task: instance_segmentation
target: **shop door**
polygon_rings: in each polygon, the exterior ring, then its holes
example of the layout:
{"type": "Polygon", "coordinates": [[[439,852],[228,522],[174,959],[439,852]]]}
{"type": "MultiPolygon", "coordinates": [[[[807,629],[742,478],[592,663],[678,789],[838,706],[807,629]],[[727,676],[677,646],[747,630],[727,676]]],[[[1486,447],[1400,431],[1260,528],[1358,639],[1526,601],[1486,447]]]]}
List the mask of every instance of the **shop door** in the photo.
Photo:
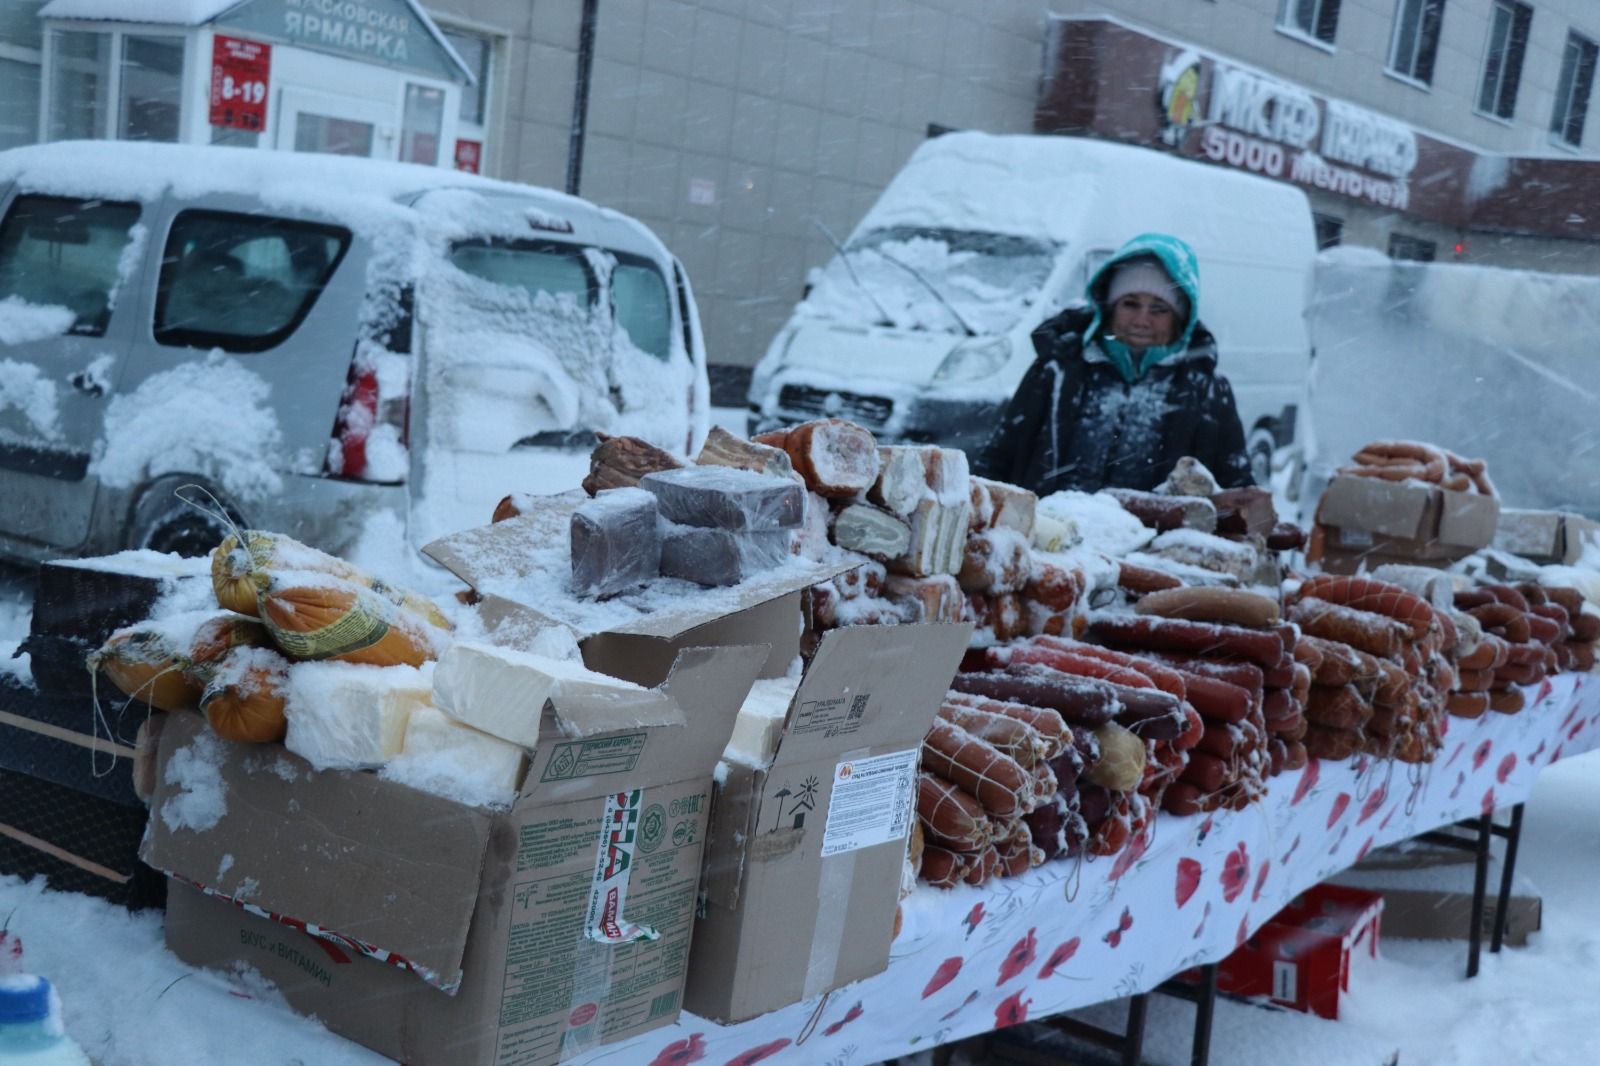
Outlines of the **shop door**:
{"type": "Polygon", "coordinates": [[[280,93],[276,149],[388,159],[396,158],[395,130],[398,124],[394,108],[380,103],[285,86],[280,93]]]}

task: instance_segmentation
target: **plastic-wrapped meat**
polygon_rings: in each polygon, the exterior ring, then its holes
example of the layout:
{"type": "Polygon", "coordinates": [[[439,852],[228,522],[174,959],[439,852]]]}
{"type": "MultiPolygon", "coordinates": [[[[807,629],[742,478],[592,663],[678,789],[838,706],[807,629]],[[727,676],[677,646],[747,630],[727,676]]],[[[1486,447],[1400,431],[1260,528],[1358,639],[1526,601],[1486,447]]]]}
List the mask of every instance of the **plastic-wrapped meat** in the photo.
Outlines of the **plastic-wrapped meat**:
{"type": "Polygon", "coordinates": [[[1006,483],[975,477],[970,480],[989,498],[992,515],[988,525],[994,528],[1009,529],[1018,533],[1026,540],[1032,540],[1036,525],[1037,495],[1031,491],[1006,483]]]}
{"type": "Polygon", "coordinates": [[[680,578],[710,587],[736,585],[759,572],[781,565],[789,556],[790,534],[786,531],[752,532],[669,525],[661,538],[660,573],[665,576],[680,578]]]}
{"type": "Polygon", "coordinates": [[[1000,527],[970,535],[966,540],[963,561],[958,577],[963,588],[969,591],[1000,593],[1021,591],[1031,578],[1031,550],[1027,538],[1012,529],[1000,527]]]}
{"type": "Polygon", "coordinates": [[[1112,719],[1119,707],[1114,689],[1106,683],[1062,674],[1052,676],[1025,676],[1003,673],[957,673],[952,681],[952,688],[961,692],[1056,710],[1071,725],[1094,729],[1112,719]]]}
{"type": "Polygon", "coordinates": [[[582,488],[592,496],[604,490],[637,486],[645,475],[655,472],[683,468],[682,460],[640,438],[632,437],[607,437],[601,434],[601,442],[591,451],[589,473],[582,481],[582,488]]]}
{"type": "Polygon", "coordinates": [[[879,458],[877,442],[867,430],[853,423],[836,418],[805,423],[779,433],[762,435],[757,441],[782,447],[789,456],[794,468],[811,490],[830,498],[849,498],[865,492],[876,483],[879,472],[879,458]]]}
{"type": "Polygon", "coordinates": [[[885,581],[884,594],[890,601],[905,607],[911,623],[960,622],[965,598],[955,580],[947,575],[924,578],[912,578],[893,574],[885,581]]]}
{"type": "Polygon", "coordinates": [[[910,544],[911,530],[905,521],[886,510],[869,505],[856,503],[847,506],[836,516],[833,527],[833,540],[840,547],[885,560],[897,557],[905,553],[910,544]]]}
{"type": "Polygon", "coordinates": [[[796,477],[788,454],[780,449],[746,440],[731,433],[722,427],[713,425],[695,461],[697,465],[731,467],[771,476],[791,478],[796,477]]]}
{"type": "Polygon", "coordinates": [[[581,596],[607,597],[652,581],[660,574],[662,546],[656,500],[649,492],[636,488],[618,488],[604,491],[575,508],[570,522],[572,585],[574,593],[581,596]]]}
{"type": "Polygon", "coordinates": [[[773,477],[735,468],[716,466],[698,466],[649,474],[640,479],[640,487],[656,494],[661,514],[670,521],[686,526],[747,531],[772,531],[799,528],[805,516],[806,490],[797,482],[787,478],[773,477]]]}
{"type": "Polygon", "coordinates": [[[1271,533],[1277,524],[1277,517],[1270,492],[1258,487],[1250,486],[1219,491],[1210,498],[1217,511],[1217,532],[1233,534],[1256,534],[1264,537],[1271,533]]]}
{"type": "Polygon", "coordinates": [[[1111,487],[1103,491],[1147,527],[1161,531],[1189,529],[1210,533],[1217,528],[1218,512],[1210,499],[1194,496],[1163,494],[1111,487]]]}
{"type": "Polygon", "coordinates": [[[796,532],[792,546],[793,553],[814,561],[821,561],[831,549],[830,533],[831,511],[827,501],[814,493],[808,493],[802,527],[796,532]]]}

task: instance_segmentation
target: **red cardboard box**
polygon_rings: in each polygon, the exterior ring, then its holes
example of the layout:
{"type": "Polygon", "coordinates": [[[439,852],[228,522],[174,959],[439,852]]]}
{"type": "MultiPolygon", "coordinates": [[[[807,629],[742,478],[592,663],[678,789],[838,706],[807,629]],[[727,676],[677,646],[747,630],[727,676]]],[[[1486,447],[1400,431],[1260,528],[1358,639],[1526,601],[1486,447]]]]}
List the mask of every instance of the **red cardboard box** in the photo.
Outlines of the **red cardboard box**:
{"type": "Polygon", "coordinates": [[[1314,887],[1295,899],[1218,966],[1218,986],[1222,991],[1247,996],[1264,996],[1279,1005],[1337,1020],[1340,995],[1348,991],[1351,959],[1355,949],[1363,947],[1369,956],[1377,956],[1383,900],[1379,893],[1325,883],[1314,887]]]}

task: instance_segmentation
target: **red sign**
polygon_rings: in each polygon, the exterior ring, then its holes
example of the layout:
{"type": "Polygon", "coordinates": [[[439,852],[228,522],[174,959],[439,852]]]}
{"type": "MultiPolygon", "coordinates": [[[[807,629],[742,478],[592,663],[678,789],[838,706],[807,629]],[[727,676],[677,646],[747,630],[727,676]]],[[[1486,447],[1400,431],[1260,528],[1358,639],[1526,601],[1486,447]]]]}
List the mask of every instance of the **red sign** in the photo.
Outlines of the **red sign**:
{"type": "Polygon", "coordinates": [[[214,38],[210,93],[209,121],[211,125],[260,132],[265,124],[270,73],[271,45],[218,34],[214,38]]]}
{"type": "Polygon", "coordinates": [[[457,170],[476,174],[480,172],[482,141],[458,139],[455,144],[454,162],[457,170]]]}

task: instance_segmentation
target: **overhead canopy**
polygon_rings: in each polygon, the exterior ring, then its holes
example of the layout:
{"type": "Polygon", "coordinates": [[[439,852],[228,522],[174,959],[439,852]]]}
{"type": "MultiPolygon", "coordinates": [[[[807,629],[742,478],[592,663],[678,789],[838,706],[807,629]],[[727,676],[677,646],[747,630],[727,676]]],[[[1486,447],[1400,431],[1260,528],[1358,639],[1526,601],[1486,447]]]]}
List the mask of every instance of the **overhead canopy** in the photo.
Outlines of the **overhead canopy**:
{"type": "Polygon", "coordinates": [[[207,25],[252,37],[406,69],[458,84],[476,84],[476,75],[447,42],[431,19],[415,0],[51,0],[40,10],[40,18],[127,22],[183,26],[207,25]]]}

